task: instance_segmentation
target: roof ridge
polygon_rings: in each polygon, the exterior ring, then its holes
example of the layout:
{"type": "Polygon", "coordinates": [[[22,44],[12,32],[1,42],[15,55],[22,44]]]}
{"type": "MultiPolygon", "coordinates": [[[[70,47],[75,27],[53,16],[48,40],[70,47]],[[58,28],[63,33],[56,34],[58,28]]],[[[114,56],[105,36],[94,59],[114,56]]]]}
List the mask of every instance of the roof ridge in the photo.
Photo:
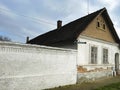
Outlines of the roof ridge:
{"type": "Polygon", "coordinates": [[[62,26],[61,28],[69,24],[81,19],[93,14],[98,12],[102,12],[107,9],[105,7],[101,9],[93,12],[87,15],[85,15],[81,17],[70,22],[62,26]]]}

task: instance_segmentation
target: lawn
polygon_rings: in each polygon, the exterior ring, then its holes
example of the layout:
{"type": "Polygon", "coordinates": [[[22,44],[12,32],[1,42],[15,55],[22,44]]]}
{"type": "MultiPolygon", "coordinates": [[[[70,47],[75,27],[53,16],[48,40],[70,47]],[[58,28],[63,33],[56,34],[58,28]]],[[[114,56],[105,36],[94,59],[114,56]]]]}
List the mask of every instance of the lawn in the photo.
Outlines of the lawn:
{"type": "Polygon", "coordinates": [[[72,85],[64,86],[51,89],[46,89],[49,90],[120,90],[120,76],[116,76],[118,77],[113,77],[100,80],[89,83],[85,83],[72,85]]]}
{"type": "Polygon", "coordinates": [[[93,89],[96,90],[120,90],[120,82],[118,83],[116,83],[105,86],[97,89],[93,89]]]}

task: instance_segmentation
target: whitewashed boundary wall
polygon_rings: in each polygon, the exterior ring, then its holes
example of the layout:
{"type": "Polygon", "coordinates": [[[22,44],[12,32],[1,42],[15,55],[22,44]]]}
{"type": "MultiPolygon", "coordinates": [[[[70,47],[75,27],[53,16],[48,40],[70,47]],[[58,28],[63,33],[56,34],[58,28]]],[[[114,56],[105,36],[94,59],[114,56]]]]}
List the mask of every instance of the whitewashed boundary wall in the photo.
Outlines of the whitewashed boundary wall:
{"type": "Polygon", "coordinates": [[[75,84],[76,82],[77,77],[76,62],[76,58],[77,52],[76,50],[66,49],[57,48],[42,46],[33,45],[23,44],[3,42],[0,42],[0,90],[39,90],[43,89],[56,87],[66,85],[75,84]]]}

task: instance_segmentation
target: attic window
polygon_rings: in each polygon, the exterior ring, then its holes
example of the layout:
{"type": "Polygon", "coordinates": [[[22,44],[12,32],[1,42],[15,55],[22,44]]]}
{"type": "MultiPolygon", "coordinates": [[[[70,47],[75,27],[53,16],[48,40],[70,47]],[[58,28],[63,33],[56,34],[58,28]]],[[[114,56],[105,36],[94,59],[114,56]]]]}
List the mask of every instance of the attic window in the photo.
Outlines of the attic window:
{"type": "Polygon", "coordinates": [[[100,22],[98,20],[97,25],[97,27],[100,27],[100,22]]]}
{"type": "Polygon", "coordinates": [[[97,18],[97,23],[96,28],[103,30],[105,30],[106,27],[104,21],[102,20],[98,20],[97,18]]]}
{"type": "Polygon", "coordinates": [[[105,29],[105,24],[103,24],[103,29],[105,29]]]}

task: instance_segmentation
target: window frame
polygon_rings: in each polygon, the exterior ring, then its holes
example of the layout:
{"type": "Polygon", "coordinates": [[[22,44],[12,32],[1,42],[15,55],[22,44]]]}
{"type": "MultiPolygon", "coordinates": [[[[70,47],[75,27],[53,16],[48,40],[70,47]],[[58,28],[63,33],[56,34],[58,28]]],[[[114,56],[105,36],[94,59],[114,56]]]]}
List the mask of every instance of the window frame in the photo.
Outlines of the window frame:
{"type": "Polygon", "coordinates": [[[105,64],[109,64],[109,49],[107,48],[102,48],[102,63],[105,64]],[[107,51],[107,55],[106,53],[107,51]]]}
{"type": "Polygon", "coordinates": [[[90,46],[90,64],[97,64],[98,63],[97,59],[98,61],[98,47],[96,46],[90,46]],[[92,53],[92,47],[94,49],[92,53]],[[95,50],[96,48],[96,52],[95,50]],[[93,58],[92,56],[93,54],[93,58]]]}

